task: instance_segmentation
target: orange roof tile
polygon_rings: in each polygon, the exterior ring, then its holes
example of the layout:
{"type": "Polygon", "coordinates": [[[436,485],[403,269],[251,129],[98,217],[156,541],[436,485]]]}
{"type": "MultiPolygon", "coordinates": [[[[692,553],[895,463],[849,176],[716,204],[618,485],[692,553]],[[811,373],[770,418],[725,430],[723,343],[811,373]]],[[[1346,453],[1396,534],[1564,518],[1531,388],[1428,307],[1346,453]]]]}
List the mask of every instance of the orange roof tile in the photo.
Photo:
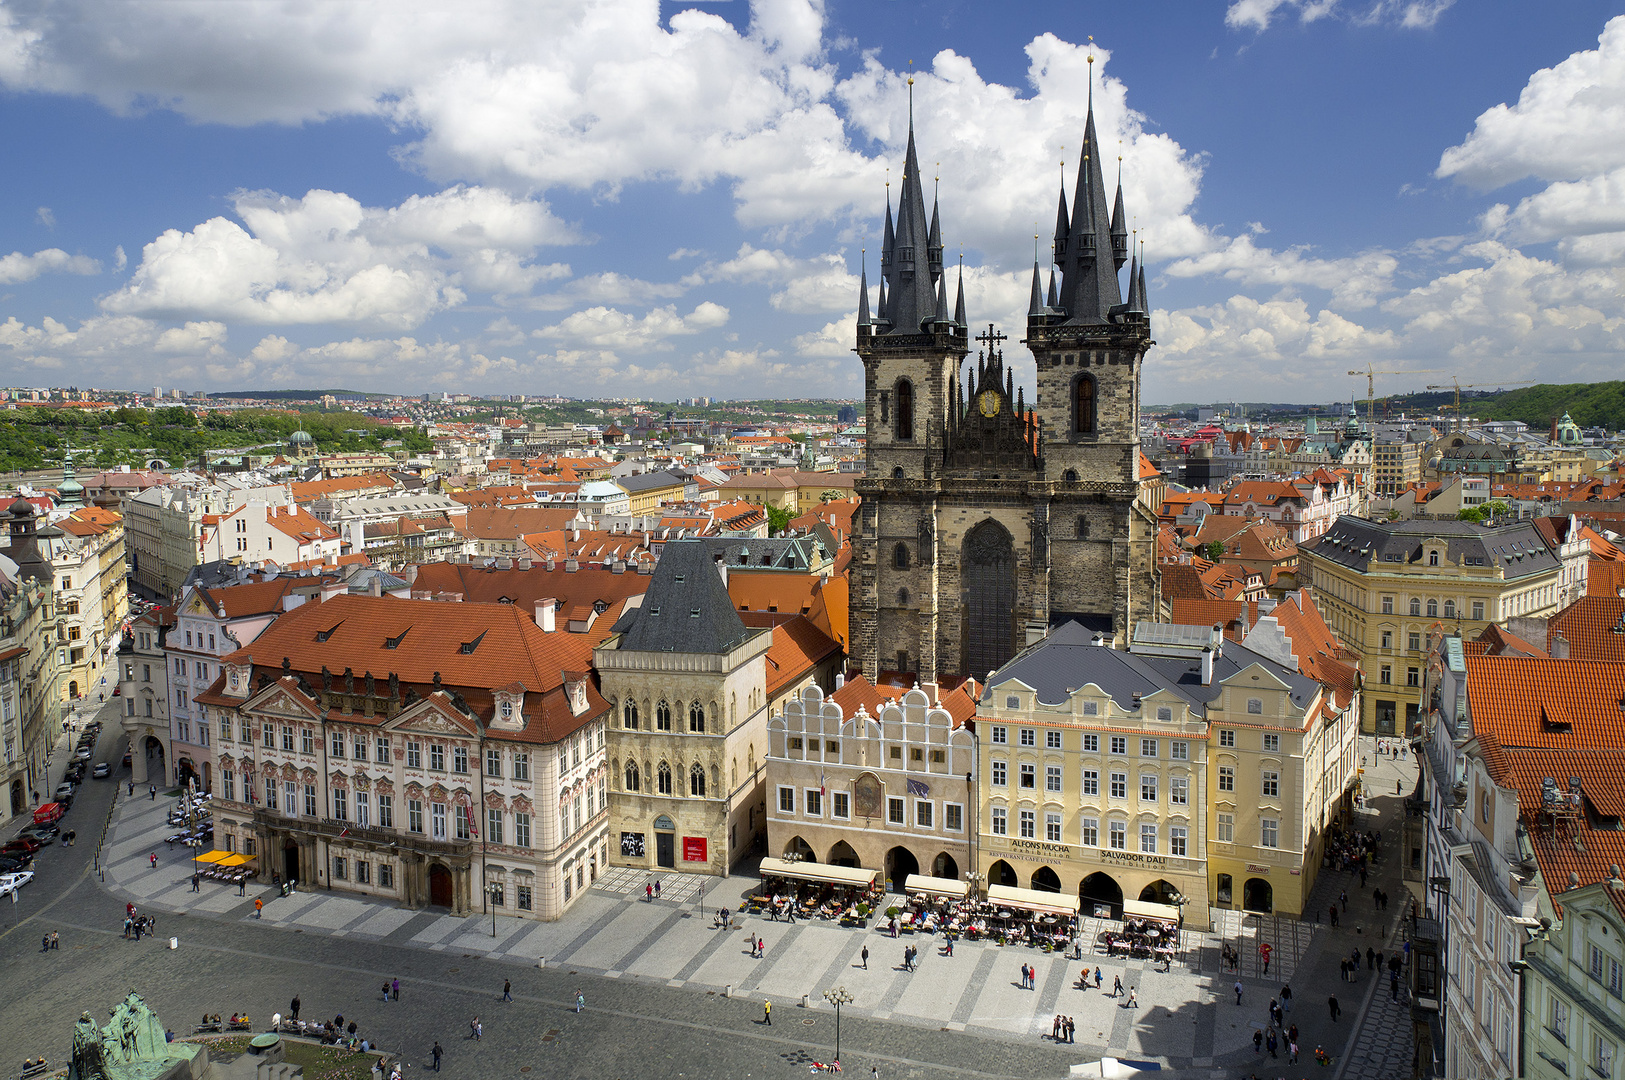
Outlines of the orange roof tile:
{"type": "Polygon", "coordinates": [[[1505,748],[1592,749],[1615,747],[1625,749],[1625,716],[1620,705],[1625,696],[1625,663],[1502,656],[1477,656],[1465,655],[1468,678],[1468,696],[1475,730],[1491,731],[1505,748]]]}
{"type": "Polygon", "coordinates": [[[1569,656],[1574,659],[1616,662],[1625,662],[1625,598],[1614,596],[1588,595],[1579,599],[1551,618],[1548,624],[1548,644],[1560,636],[1569,643],[1569,656]]]}

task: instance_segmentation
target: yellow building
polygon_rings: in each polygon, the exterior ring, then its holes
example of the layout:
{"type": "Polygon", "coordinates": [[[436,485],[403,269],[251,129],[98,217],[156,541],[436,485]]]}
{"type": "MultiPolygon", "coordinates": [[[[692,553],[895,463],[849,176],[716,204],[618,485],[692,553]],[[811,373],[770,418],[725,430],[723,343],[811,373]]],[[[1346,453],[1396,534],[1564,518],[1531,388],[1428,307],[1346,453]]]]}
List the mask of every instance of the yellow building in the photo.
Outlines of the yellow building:
{"type": "Polygon", "coordinates": [[[654,512],[665,503],[683,501],[686,477],[667,471],[660,471],[617,478],[614,483],[627,493],[629,505],[628,513],[641,514],[654,512]]]}
{"type": "Polygon", "coordinates": [[[1561,607],[1563,559],[1554,553],[1531,522],[1489,527],[1462,521],[1401,521],[1380,523],[1344,516],[1314,542],[1300,548],[1300,579],[1312,584],[1315,601],[1341,642],[1359,655],[1365,684],[1362,730],[1369,734],[1390,735],[1410,732],[1418,719],[1430,629],[1438,625],[1469,639],[1490,624],[1519,616],[1545,617],[1561,607]]]}
{"type": "Polygon", "coordinates": [[[770,507],[785,510],[793,516],[799,513],[801,483],[796,470],[777,470],[769,472],[735,474],[721,486],[720,495],[723,500],[742,500],[757,506],[770,507]]]}
{"type": "Polygon", "coordinates": [[[1372,477],[1374,495],[1392,497],[1422,479],[1424,453],[1428,444],[1422,441],[1413,441],[1408,435],[1404,438],[1376,440],[1372,450],[1372,477]]]}

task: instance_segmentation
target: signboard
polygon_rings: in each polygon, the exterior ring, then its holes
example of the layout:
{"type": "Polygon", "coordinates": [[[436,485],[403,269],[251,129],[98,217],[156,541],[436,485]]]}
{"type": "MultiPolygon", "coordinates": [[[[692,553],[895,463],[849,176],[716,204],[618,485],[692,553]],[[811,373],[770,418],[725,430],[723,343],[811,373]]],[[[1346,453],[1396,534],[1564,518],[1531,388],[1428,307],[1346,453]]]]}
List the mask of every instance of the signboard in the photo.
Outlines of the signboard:
{"type": "Polygon", "coordinates": [[[1271,868],[1267,865],[1247,864],[1247,872],[1252,873],[1267,874],[1271,868]]]}
{"type": "Polygon", "coordinates": [[[708,862],[707,849],[707,839],[703,837],[683,836],[682,841],[683,860],[687,862],[708,862]]]}
{"type": "Polygon", "coordinates": [[[658,830],[675,830],[675,824],[669,816],[662,814],[657,817],[653,823],[653,827],[658,830]]]}
{"type": "Polygon", "coordinates": [[[621,853],[623,857],[638,858],[646,857],[644,833],[624,832],[621,835],[621,853]]]}

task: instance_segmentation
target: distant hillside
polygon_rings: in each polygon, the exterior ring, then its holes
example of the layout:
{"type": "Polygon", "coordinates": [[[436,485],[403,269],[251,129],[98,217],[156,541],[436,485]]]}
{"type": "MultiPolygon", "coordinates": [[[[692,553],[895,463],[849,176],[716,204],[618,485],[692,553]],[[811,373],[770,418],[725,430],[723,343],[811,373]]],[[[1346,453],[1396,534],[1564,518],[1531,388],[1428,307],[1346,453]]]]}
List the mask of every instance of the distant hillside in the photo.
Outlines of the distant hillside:
{"type": "MultiPolygon", "coordinates": [[[[1493,392],[1464,391],[1462,395],[1463,412],[1483,420],[1519,420],[1538,430],[1546,430],[1566,412],[1582,427],[1601,426],[1613,430],[1625,429],[1625,381],[1570,384],[1544,384],[1493,392]]],[[[1454,405],[1454,393],[1447,391],[1394,396],[1385,403],[1390,413],[1428,411],[1454,405]]],[[[1384,402],[1379,400],[1377,410],[1379,418],[1384,412],[1384,402]]]]}
{"type": "Polygon", "coordinates": [[[207,395],[212,399],[306,400],[316,401],[326,394],[341,398],[366,399],[389,396],[342,389],[286,389],[279,390],[237,391],[217,392],[207,395]]]}

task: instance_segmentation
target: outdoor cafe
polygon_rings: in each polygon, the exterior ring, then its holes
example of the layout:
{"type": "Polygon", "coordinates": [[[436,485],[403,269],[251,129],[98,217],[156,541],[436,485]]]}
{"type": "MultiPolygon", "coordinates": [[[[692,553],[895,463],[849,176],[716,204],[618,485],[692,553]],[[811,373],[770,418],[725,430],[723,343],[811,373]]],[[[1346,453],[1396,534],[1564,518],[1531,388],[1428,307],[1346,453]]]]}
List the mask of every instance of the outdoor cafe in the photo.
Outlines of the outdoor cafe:
{"type": "Polygon", "coordinates": [[[883,890],[876,882],[878,870],[767,857],[761,860],[762,888],[746,900],[750,913],[765,914],[774,919],[789,918],[839,920],[844,925],[864,925],[883,897],[883,890]]]}
{"type": "Polygon", "coordinates": [[[932,933],[951,926],[955,918],[963,914],[967,906],[968,885],[961,881],[916,874],[906,876],[904,886],[907,897],[906,906],[899,911],[897,928],[900,933],[932,933]]]}
{"type": "Polygon", "coordinates": [[[987,938],[1002,944],[1023,944],[1051,951],[1064,949],[1074,936],[1079,898],[1063,894],[992,884],[984,902],[964,905],[949,926],[951,931],[961,932],[971,940],[987,938]]]}
{"type": "Polygon", "coordinates": [[[198,855],[195,861],[198,865],[197,872],[201,878],[231,885],[239,885],[253,876],[255,860],[240,853],[212,850],[198,855]]]}
{"type": "Polygon", "coordinates": [[[1124,901],[1123,931],[1104,931],[1100,937],[1108,955],[1119,955],[1171,962],[1179,947],[1181,918],[1179,909],[1175,906],[1143,901],[1124,901]]]}

